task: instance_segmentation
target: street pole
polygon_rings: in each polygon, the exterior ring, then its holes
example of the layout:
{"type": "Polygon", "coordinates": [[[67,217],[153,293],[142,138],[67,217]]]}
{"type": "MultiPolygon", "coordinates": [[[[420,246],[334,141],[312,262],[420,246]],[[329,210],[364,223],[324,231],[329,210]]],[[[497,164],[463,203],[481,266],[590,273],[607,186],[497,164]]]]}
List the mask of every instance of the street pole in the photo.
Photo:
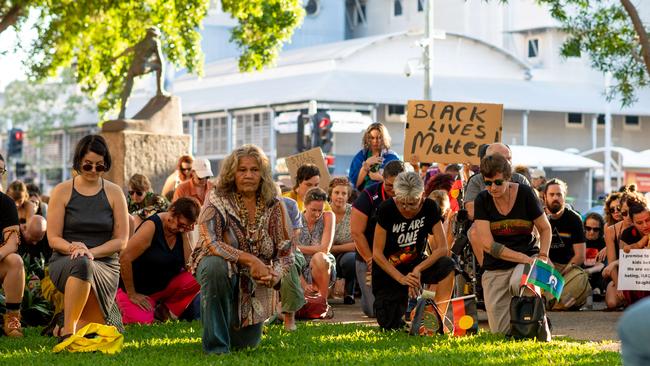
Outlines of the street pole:
{"type": "MultiPolygon", "coordinates": [[[[611,169],[612,163],[611,158],[611,131],[612,127],[611,114],[611,109],[609,101],[606,101],[605,106],[605,116],[604,151],[604,170],[603,174],[604,184],[604,188],[605,194],[609,194],[612,190],[611,185],[611,169]]],[[[611,73],[605,73],[605,92],[608,93],[611,83],[611,73]]],[[[623,169],[620,166],[619,169],[623,169]]]]}
{"type": "Polygon", "coordinates": [[[424,100],[432,100],[433,76],[433,43],[434,21],[433,14],[434,16],[434,11],[433,0],[426,0],[426,4],[425,11],[426,9],[425,30],[425,43],[423,55],[424,73],[424,100]]]}

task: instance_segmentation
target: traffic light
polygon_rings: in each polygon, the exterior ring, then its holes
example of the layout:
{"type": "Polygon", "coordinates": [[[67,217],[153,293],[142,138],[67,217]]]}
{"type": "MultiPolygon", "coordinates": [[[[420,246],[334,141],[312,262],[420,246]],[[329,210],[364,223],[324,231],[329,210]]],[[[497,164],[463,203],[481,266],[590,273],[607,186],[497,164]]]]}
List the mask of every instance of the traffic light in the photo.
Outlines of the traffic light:
{"type": "Polygon", "coordinates": [[[22,162],[16,162],[15,165],[15,174],[16,178],[23,178],[27,173],[26,168],[26,164],[22,162]]]}
{"type": "Polygon", "coordinates": [[[23,148],[24,132],[22,129],[14,128],[9,131],[9,138],[8,153],[8,157],[17,156],[22,156],[23,152],[23,148]]]}
{"type": "Polygon", "coordinates": [[[322,151],[326,154],[330,152],[333,146],[333,140],[332,142],[333,134],[332,129],[333,123],[330,118],[329,114],[325,112],[318,112],[313,116],[312,121],[312,146],[320,146],[322,151]]]}

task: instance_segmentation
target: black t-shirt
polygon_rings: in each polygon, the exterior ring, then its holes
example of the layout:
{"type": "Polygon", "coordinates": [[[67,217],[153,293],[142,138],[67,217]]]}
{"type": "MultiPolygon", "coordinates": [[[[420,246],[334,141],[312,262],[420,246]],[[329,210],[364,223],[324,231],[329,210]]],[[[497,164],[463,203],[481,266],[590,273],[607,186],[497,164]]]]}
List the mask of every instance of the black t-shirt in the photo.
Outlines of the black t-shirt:
{"type": "MultiPolygon", "coordinates": [[[[361,192],[353,205],[354,208],[365,214],[368,218],[364,234],[365,236],[371,251],[373,245],[375,226],[377,223],[377,211],[381,203],[388,198],[385,193],[383,183],[378,183],[369,187],[361,192]]],[[[363,260],[358,251],[356,255],[357,260],[363,260]]]]}
{"type": "Polygon", "coordinates": [[[558,219],[549,218],[552,231],[551,246],[549,253],[549,258],[553,263],[562,264],[567,264],[574,255],[573,244],[585,243],[583,224],[580,215],[567,207],[558,219]]]}
{"type": "MultiPolygon", "coordinates": [[[[536,240],[532,233],[535,221],[543,212],[537,194],[527,185],[519,184],[516,198],[512,210],[505,216],[499,213],[489,192],[485,190],[480,192],[474,202],[475,220],[486,220],[490,222],[490,229],[494,240],[510,249],[530,256],[539,252],[539,248],[535,246],[536,240]]],[[[509,269],[517,265],[517,263],[494,258],[489,253],[485,253],[483,267],[487,270],[509,269]]]]}
{"type": "Polygon", "coordinates": [[[18,249],[18,254],[22,256],[26,255],[32,259],[38,259],[42,255],[45,260],[45,263],[48,263],[51,255],[52,255],[52,250],[49,245],[49,244],[46,234],[40,241],[36,243],[27,243],[23,238],[21,232],[21,244],[18,249]]]}
{"type": "MultiPolygon", "coordinates": [[[[403,274],[409,273],[415,266],[421,262],[424,256],[424,251],[428,242],[428,235],[433,232],[433,228],[441,219],[438,206],[433,200],[426,198],[418,214],[407,220],[399,211],[394,199],[388,199],[381,204],[378,211],[378,223],[386,232],[386,240],[383,253],[390,263],[403,274]]],[[[373,267],[373,276],[389,276],[376,263],[373,267]]]]}
{"type": "MultiPolygon", "coordinates": [[[[621,234],[620,240],[629,245],[635,244],[643,238],[643,234],[633,225],[623,231],[621,234]]],[[[621,243],[620,247],[622,248],[623,246],[621,243]]]]}
{"type": "MultiPolygon", "coordinates": [[[[2,233],[6,228],[19,225],[18,213],[15,202],[8,196],[0,191],[0,233],[2,233]]],[[[3,237],[0,237],[0,244],[2,244],[3,237]]]]}

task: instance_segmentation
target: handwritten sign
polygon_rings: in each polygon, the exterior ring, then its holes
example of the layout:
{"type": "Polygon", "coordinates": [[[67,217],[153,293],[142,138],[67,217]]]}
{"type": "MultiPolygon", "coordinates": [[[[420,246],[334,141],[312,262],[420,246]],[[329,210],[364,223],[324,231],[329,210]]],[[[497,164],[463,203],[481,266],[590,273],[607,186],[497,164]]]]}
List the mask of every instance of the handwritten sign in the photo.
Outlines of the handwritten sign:
{"type": "Polygon", "coordinates": [[[290,156],[285,159],[288,170],[293,182],[295,183],[297,171],[299,167],[305,164],[313,164],[317,166],[320,172],[320,180],[319,187],[327,192],[330,178],[329,172],[324,159],[322,151],[320,147],[316,147],[305,152],[290,156]]]}
{"type": "Polygon", "coordinates": [[[619,252],[618,290],[633,290],[650,291],[650,249],[632,249],[628,254],[621,250],[619,252]]]}
{"type": "Polygon", "coordinates": [[[421,162],[452,163],[464,163],[479,164],[478,150],[481,144],[501,141],[503,113],[503,104],[490,104],[409,100],[407,108],[407,122],[405,132],[404,161],[409,161],[412,155],[416,154],[421,162]]]}

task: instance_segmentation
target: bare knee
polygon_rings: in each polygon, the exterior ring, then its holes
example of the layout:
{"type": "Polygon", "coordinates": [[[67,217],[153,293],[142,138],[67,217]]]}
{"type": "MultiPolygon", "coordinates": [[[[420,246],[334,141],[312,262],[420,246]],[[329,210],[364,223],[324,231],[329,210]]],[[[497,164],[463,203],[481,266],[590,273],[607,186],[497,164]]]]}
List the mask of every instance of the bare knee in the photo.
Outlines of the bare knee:
{"type": "Polygon", "coordinates": [[[14,271],[18,269],[20,270],[24,270],[23,263],[21,256],[15,253],[11,253],[4,258],[1,263],[6,266],[7,266],[8,271],[14,271]]]}
{"type": "Polygon", "coordinates": [[[318,252],[312,256],[310,263],[310,265],[313,269],[323,271],[323,270],[327,270],[329,267],[329,261],[327,257],[324,253],[320,252],[318,252]]]}

